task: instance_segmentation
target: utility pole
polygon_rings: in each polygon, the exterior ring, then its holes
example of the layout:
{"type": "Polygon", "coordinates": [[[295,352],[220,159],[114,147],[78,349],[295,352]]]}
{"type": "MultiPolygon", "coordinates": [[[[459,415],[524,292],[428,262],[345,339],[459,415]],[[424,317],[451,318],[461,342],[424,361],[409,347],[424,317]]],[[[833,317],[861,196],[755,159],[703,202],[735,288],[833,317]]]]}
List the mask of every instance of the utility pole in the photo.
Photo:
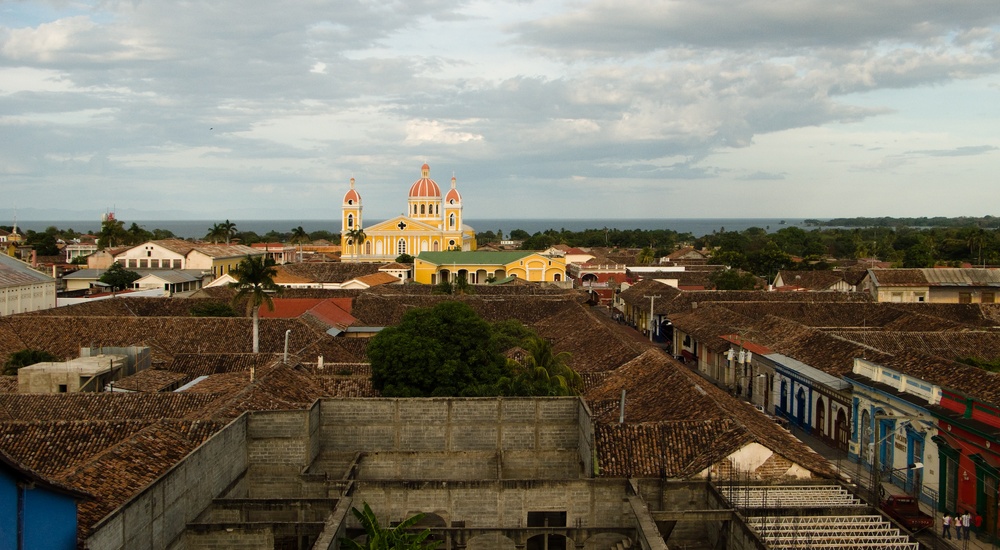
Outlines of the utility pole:
{"type": "Polygon", "coordinates": [[[654,310],[654,300],[662,296],[659,295],[653,295],[649,296],[643,296],[650,299],[650,312],[648,325],[649,327],[649,339],[651,343],[653,340],[653,328],[654,324],[653,320],[654,310]]]}

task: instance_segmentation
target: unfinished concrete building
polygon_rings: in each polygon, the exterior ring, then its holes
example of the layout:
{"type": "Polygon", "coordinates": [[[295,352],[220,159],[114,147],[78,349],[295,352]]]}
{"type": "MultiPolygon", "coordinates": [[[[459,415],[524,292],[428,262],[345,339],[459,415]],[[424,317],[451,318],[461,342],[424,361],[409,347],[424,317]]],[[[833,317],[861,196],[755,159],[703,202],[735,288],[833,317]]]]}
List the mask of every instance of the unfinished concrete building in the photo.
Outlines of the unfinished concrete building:
{"type": "MultiPolygon", "coordinates": [[[[419,513],[445,549],[608,549],[638,545],[646,549],[685,548],[730,548],[747,527],[726,499],[709,487],[710,466],[688,481],[645,478],[601,477],[591,412],[580,398],[324,399],[301,411],[259,411],[242,415],[155,482],[96,525],[86,544],[89,549],[152,548],[193,549],[224,548],[337,548],[339,537],[360,535],[350,509],[368,503],[385,525],[419,513]]],[[[815,483],[818,477],[806,468],[789,462],[773,482],[796,476],[800,483],[815,483]]],[[[748,452],[743,446],[732,455],[748,452]]]]}

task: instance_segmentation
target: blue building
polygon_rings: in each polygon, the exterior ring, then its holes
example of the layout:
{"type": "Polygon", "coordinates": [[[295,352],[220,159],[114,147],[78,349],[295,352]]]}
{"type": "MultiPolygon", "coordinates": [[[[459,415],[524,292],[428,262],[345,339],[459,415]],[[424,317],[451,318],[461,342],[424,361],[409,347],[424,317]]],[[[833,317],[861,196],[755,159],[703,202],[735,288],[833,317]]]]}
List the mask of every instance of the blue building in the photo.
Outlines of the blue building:
{"type": "Polygon", "coordinates": [[[47,479],[23,466],[0,450],[0,548],[15,550],[38,549],[71,550],[77,548],[77,501],[91,496],[47,479]]]}

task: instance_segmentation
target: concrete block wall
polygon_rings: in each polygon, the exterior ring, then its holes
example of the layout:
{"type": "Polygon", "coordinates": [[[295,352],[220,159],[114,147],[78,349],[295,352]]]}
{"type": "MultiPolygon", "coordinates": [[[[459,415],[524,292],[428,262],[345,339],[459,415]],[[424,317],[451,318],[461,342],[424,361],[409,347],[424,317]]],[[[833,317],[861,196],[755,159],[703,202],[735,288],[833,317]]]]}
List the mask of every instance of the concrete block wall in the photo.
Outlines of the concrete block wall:
{"type": "MultiPolygon", "coordinates": [[[[577,478],[586,473],[581,465],[590,462],[581,456],[581,440],[586,440],[589,427],[581,429],[581,420],[589,423],[589,416],[581,418],[581,400],[577,398],[523,399],[469,398],[442,398],[438,399],[359,399],[325,400],[321,402],[320,452],[367,452],[361,476],[376,479],[496,479],[498,475],[507,479],[520,477],[577,478]]],[[[592,455],[589,443],[585,453],[592,455]]]]}
{"type": "Polygon", "coordinates": [[[196,532],[187,532],[183,538],[183,550],[274,550],[274,536],[269,528],[261,528],[249,529],[243,528],[230,531],[216,531],[200,533],[196,532]]]}
{"type": "Polygon", "coordinates": [[[355,485],[354,504],[359,507],[366,501],[381,519],[388,521],[399,521],[419,512],[439,515],[447,522],[464,521],[468,528],[485,527],[517,528],[526,525],[528,511],[567,511],[567,525],[587,527],[632,526],[634,521],[625,499],[625,481],[610,479],[556,481],[438,481],[416,482],[382,481],[360,481],[355,485]]]}
{"type": "Polygon", "coordinates": [[[165,548],[182,535],[188,523],[209,506],[214,498],[222,493],[244,473],[247,467],[246,415],[235,420],[208,440],[143,491],[96,525],[93,533],[85,542],[90,550],[149,550],[165,548]]]}

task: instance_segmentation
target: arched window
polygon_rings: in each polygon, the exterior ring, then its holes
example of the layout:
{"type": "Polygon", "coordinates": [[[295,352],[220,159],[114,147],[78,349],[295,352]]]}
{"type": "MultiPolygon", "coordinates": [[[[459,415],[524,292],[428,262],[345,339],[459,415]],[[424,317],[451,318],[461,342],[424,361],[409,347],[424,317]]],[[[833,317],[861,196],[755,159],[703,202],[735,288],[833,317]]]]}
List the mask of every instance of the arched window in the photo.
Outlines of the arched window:
{"type": "Polygon", "coordinates": [[[453,228],[455,227],[456,217],[454,213],[451,213],[449,217],[449,227],[453,228]]]}
{"type": "Polygon", "coordinates": [[[417,205],[413,205],[413,215],[416,215],[417,213],[417,205]]]}
{"type": "Polygon", "coordinates": [[[366,252],[364,252],[368,255],[372,255],[372,242],[370,241],[366,241],[365,246],[366,252]]]}
{"type": "Polygon", "coordinates": [[[349,214],[347,220],[347,227],[352,228],[354,225],[354,218],[352,214],[349,214]]]}
{"type": "Polygon", "coordinates": [[[406,251],[407,249],[405,240],[401,238],[401,239],[398,240],[397,247],[397,255],[402,255],[407,253],[406,251]]]}
{"type": "Polygon", "coordinates": [[[425,214],[425,205],[421,204],[420,207],[420,214],[423,215],[425,214]]]}

